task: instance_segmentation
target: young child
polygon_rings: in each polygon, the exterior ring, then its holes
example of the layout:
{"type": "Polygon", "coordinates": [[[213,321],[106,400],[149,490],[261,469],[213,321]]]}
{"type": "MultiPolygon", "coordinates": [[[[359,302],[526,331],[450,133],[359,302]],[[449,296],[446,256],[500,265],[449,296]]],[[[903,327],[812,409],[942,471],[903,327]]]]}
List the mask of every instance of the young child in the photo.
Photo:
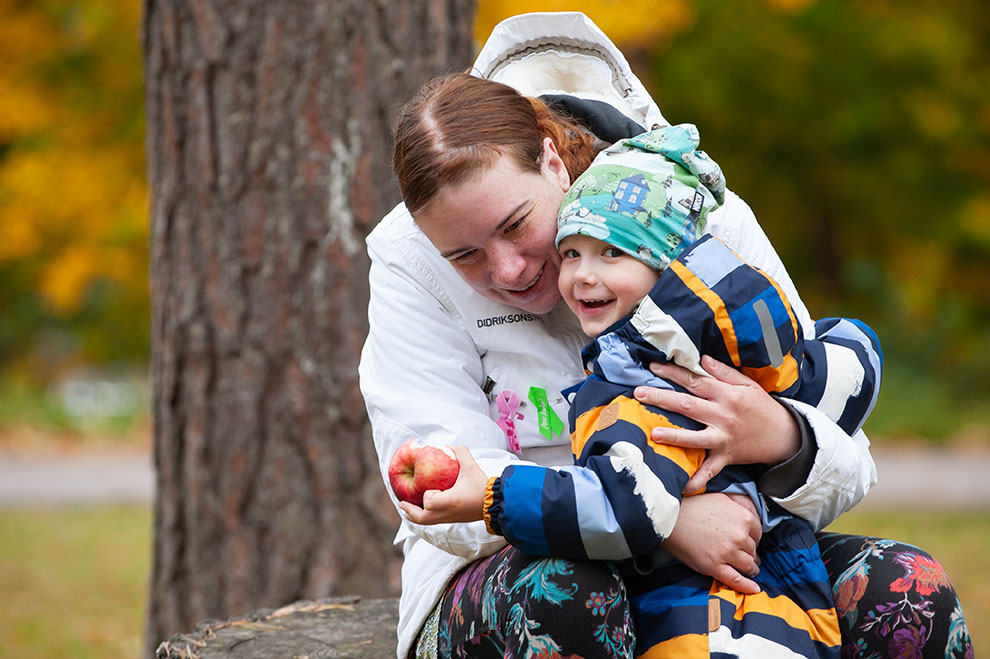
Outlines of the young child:
{"type": "Polygon", "coordinates": [[[575,466],[550,470],[533,466],[511,466],[490,481],[483,510],[489,529],[526,553],[573,558],[630,558],[621,565],[637,628],[637,656],[839,656],[840,636],[831,591],[811,526],[759,494],[755,483],[764,469],[757,465],[727,467],[707,483],[707,491],[749,494],[763,517],[758,595],[741,594],[664,556],[658,545],[673,529],[685,485],[704,460],[706,451],[656,444],[649,433],[656,426],[701,427],[691,419],[640,403],[632,395],[639,384],[675,388],[649,371],[649,363],[672,361],[704,376],[699,357],[706,353],[743,371],[770,392],[820,408],[853,434],[875,404],[882,360],[875,334],[856,320],[833,319],[816,322],[814,339],[808,339],[776,282],[742,261],[717,238],[702,235],[708,213],[723,201],[724,181],[718,166],[699,150],[695,126],[683,125],[655,130],[610,147],[571,185],[559,214],[557,243],[562,259],[559,285],[564,299],[593,340],[582,352],[589,378],[574,388],[569,417],[575,466]]]}

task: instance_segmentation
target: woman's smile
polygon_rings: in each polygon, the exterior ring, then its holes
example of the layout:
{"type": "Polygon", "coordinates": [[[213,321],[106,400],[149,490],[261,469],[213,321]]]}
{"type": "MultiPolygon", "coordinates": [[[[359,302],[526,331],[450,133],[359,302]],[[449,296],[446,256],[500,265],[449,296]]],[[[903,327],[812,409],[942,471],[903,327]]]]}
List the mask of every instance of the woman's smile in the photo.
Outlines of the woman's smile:
{"type": "Polygon", "coordinates": [[[562,300],[557,284],[560,259],[554,247],[557,211],[569,184],[569,175],[551,143],[548,139],[540,171],[522,170],[510,157],[502,156],[495,164],[460,183],[444,188],[414,219],[433,244],[470,286],[484,297],[536,314],[548,313],[562,300]]]}

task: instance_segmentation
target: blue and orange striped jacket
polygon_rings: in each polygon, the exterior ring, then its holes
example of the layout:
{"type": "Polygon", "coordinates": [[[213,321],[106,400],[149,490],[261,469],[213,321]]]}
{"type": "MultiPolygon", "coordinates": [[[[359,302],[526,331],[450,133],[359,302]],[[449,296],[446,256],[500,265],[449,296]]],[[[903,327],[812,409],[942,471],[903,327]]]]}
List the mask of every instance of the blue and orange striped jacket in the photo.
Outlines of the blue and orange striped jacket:
{"type": "Polygon", "coordinates": [[[874,405],[879,387],[882,358],[876,335],[860,321],[830,318],[816,323],[814,339],[808,339],[776,282],[744,262],[717,238],[706,236],[684,251],[663,274],[633,315],[615,325],[583,349],[588,378],[574,389],[569,417],[574,467],[511,466],[490,483],[484,514],[490,529],[526,553],[567,558],[619,560],[637,624],[637,656],[838,656],[840,639],[831,591],[811,526],[758,494],[754,483],[764,469],[756,465],[728,467],[708,483],[705,490],[750,494],[764,518],[764,532],[759,548],[761,594],[746,596],[667,558],[659,546],[674,527],[684,486],[706,457],[703,450],[655,444],[649,430],[656,426],[701,427],[694,420],[635,401],[632,392],[639,384],[675,388],[647,370],[652,361],[670,361],[700,371],[700,355],[708,354],[743,371],[770,392],[817,406],[851,434],[860,428],[874,405]]]}

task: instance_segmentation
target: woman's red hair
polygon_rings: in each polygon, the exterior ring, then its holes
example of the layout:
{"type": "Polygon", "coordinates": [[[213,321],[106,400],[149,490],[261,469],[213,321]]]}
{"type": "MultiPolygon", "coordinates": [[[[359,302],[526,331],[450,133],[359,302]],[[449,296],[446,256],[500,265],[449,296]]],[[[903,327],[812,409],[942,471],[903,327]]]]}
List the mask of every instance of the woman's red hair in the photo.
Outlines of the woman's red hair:
{"type": "Polygon", "coordinates": [[[524,96],[509,86],[461,73],[439,76],[429,82],[399,112],[396,118],[393,166],[406,207],[414,215],[425,207],[444,187],[461,182],[476,172],[489,168],[503,155],[511,157],[522,170],[540,172],[544,137],[552,138],[572,180],[586,169],[595,155],[594,137],[581,130],[570,120],[557,114],[540,99],[524,96]]]}

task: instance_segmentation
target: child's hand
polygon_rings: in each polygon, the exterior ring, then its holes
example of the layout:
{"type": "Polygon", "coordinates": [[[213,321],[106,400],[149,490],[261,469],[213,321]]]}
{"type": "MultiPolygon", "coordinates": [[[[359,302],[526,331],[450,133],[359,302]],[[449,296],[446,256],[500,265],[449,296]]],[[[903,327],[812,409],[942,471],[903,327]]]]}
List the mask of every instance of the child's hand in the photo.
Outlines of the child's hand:
{"type": "Polygon", "coordinates": [[[762,535],[762,524],[751,499],[747,496],[708,493],[684,498],[673,532],[662,544],[670,554],[698,573],[713,577],[741,593],[754,594],[760,592],[760,586],[752,579],[759,571],[759,560],[756,549],[762,535]]]}
{"type": "Polygon", "coordinates": [[[424,493],[422,507],[405,502],[399,504],[406,519],[413,523],[428,525],[444,523],[469,522],[483,519],[483,509],[485,492],[489,478],[479,467],[468,449],[463,446],[452,447],[460,465],[457,481],[447,490],[429,490],[424,493]]]}

